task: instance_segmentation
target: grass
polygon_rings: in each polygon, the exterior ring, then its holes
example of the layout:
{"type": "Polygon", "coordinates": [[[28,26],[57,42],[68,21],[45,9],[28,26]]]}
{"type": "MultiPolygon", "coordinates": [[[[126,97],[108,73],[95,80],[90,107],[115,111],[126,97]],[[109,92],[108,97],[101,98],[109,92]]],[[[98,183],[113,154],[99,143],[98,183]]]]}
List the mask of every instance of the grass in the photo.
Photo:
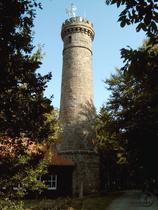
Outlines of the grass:
{"type": "Polygon", "coordinates": [[[64,198],[59,198],[52,200],[25,200],[24,203],[24,208],[22,209],[29,210],[105,210],[109,206],[112,201],[121,195],[121,192],[114,192],[112,193],[108,193],[102,196],[96,195],[87,196],[82,198],[68,198],[70,197],[64,198]]]}

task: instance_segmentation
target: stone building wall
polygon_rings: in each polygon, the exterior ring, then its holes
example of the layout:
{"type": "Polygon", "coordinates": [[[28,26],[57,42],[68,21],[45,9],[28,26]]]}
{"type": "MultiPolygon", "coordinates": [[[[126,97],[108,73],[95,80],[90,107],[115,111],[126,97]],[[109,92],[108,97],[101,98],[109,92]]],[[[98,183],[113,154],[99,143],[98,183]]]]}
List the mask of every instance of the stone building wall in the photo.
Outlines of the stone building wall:
{"type": "Polygon", "coordinates": [[[62,155],[68,159],[76,163],[76,167],[74,171],[73,178],[73,194],[79,193],[81,182],[83,185],[83,192],[87,193],[98,190],[99,172],[99,157],[97,153],[94,148],[95,132],[95,111],[93,103],[93,87],[92,64],[92,42],[94,37],[94,33],[93,24],[85,19],[80,17],[73,17],[63,23],[61,33],[62,39],[64,43],[63,50],[63,58],[62,81],[61,95],[60,110],[60,131],[58,140],[57,145],[58,153],[62,155]]]}

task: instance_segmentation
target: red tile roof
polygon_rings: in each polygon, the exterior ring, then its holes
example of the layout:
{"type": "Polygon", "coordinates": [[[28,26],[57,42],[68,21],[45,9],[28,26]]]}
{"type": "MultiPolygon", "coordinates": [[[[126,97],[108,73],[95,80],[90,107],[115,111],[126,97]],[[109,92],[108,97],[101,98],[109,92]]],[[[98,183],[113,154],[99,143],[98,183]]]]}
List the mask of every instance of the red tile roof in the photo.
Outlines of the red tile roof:
{"type": "MultiPolygon", "coordinates": [[[[42,145],[37,147],[35,144],[30,141],[31,140],[27,138],[23,138],[22,140],[25,145],[26,145],[28,149],[28,153],[36,153],[38,148],[42,151],[45,152],[45,157],[47,161],[48,159],[48,163],[49,165],[62,166],[75,166],[75,163],[72,162],[65,158],[60,155],[58,155],[56,150],[55,147],[56,146],[53,146],[50,148],[47,147],[47,145],[42,145]]],[[[6,144],[1,144],[0,142],[0,147],[3,148],[1,152],[1,155],[4,155],[6,150],[7,151],[12,152],[14,155],[14,144],[16,147],[16,141],[12,144],[7,144],[4,142],[12,142],[12,139],[10,138],[3,138],[3,142],[6,144]]]]}
{"type": "Polygon", "coordinates": [[[47,145],[44,145],[40,147],[41,151],[46,152],[45,154],[45,158],[48,160],[48,164],[50,165],[61,166],[75,166],[75,163],[72,162],[62,156],[57,154],[57,150],[55,149],[55,145],[49,148],[48,149],[47,145]]]}
{"type": "Polygon", "coordinates": [[[75,163],[72,162],[65,158],[60,155],[58,155],[56,150],[54,148],[52,152],[51,151],[51,156],[49,164],[51,165],[62,166],[75,166],[75,163]]]}

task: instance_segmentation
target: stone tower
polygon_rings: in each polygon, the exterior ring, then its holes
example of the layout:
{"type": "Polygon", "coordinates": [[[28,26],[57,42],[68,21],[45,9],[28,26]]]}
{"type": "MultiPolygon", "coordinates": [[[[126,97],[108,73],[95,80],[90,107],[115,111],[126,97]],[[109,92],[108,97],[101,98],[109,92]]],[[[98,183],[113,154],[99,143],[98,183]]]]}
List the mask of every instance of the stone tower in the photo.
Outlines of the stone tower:
{"type": "Polygon", "coordinates": [[[95,132],[95,111],[93,103],[93,90],[92,67],[92,42],[94,38],[94,31],[92,23],[84,18],[78,17],[72,17],[64,22],[62,26],[61,36],[64,43],[63,52],[62,86],[61,89],[60,116],[60,131],[57,143],[57,149],[59,154],[74,162],[76,166],[73,172],[72,191],[74,195],[78,195],[83,192],[83,194],[90,193],[98,190],[99,182],[99,157],[94,148],[95,132]]]}

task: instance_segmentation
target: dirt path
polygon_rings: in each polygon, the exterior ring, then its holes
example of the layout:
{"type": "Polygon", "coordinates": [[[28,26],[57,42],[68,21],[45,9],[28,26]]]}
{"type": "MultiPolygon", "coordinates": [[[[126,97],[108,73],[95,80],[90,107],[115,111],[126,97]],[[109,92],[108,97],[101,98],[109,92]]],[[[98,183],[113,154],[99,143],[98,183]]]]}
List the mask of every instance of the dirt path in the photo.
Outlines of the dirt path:
{"type": "Polygon", "coordinates": [[[139,195],[141,191],[137,190],[132,190],[130,191],[125,191],[123,195],[119,198],[118,198],[111,204],[107,210],[158,210],[158,198],[156,197],[154,197],[154,201],[153,205],[149,207],[145,207],[141,206],[141,204],[139,202],[139,195]]]}

